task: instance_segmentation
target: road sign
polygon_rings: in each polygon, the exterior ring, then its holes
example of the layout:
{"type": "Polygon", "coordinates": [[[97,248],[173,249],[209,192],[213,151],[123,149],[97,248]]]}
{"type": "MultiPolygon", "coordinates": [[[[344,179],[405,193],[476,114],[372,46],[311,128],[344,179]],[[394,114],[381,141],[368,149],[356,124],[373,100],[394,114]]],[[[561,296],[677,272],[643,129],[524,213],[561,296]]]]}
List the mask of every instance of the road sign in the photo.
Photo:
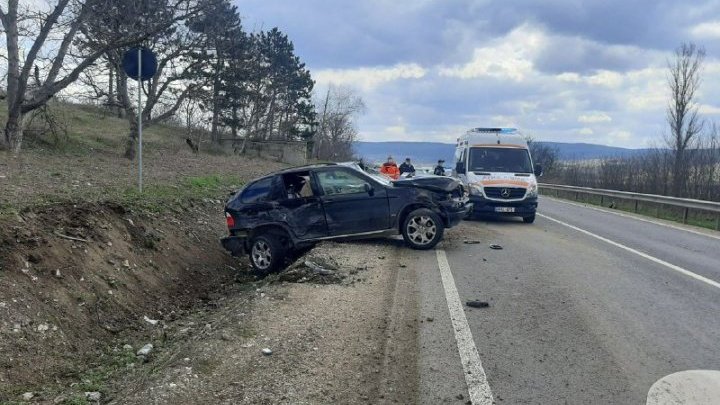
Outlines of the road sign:
{"type": "Polygon", "coordinates": [[[142,115],[143,110],[142,103],[142,81],[151,79],[155,74],[157,70],[157,59],[150,49],[143,47],[135,47],[127,51],[123,57],[123,69],[130,78],[137,80],[138,84],[138,102],[137,106],[138,126],[138,189],[141,194],[143,190],[142,137],[142,115]]]}
{"type": "Polygon", "coordinates": [[[155,75],[157,68],[157,61],[156,57],[152,51],[145,47],[137,47],[129,49],[124,55],[122,63],[123,69],[128,76],[137,81],[139,77],[143,81],[151,79],[155,75]]]}

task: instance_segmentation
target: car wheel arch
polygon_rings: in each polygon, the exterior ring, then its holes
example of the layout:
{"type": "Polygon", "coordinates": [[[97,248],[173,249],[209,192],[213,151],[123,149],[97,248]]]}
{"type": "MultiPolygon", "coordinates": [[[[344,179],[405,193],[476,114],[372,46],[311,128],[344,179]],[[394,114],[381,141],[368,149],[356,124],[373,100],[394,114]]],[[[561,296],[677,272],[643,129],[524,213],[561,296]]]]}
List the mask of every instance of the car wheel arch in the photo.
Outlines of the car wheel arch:
{"type": "Polygon", "coordinates": [[[268,234],[273,234],[285,239],[285,243],[288,248],[294,246],[294,239],[291,234],[289,230],[285,227],[279,224],[267,224],[254,228],[249,234],[248,242],[254,237],[259,235],[268,234]]]}
{"type": "Polygon", "coordinates": [[[406,218],[413,211],[417,209],[424,208],[432,210],[438,214],[444,221],[446,221],[442,214],[436,209],[437,207],[432,204],[428,201],[424,202],[416,202],[406,205],[400,212],[398,219],[397,228],[399,232],[402,232],[402,228],[406,218]]]}

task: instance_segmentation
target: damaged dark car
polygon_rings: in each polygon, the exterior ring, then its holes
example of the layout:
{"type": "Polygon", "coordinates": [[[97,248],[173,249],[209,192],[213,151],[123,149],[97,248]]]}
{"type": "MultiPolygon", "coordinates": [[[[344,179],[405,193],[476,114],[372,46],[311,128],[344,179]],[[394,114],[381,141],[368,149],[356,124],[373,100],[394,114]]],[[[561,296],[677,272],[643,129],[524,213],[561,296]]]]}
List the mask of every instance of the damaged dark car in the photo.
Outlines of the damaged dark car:
{"type": "Polygon", "coordinates": [[[442,239],[444,230],[458,224],[472,207],[463,188],[457,180],[448,177],[430,176],[392,181],[365,171],[355,164],[323,164],[289,169],[254,180],[234,195],[226,204],[225,211],[229,235],[221,240],[223,247],[235,257],[247,253],[254,268],[261,273],[267,273],[281,268],[290,252],[309,247],[322,240],[367,237],[401,234],[409,247],[422,250],[431,249],[442,239]]]}

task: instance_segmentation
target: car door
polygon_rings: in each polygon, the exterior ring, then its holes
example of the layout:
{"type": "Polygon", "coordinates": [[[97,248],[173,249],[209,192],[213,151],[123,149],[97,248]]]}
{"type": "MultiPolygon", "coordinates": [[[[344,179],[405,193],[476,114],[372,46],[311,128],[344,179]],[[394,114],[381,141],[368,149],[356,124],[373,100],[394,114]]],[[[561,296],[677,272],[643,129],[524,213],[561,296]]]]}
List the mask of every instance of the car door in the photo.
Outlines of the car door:
{"type": "Polygon", "coordinates": [[[387,191],[385,187],[356,171],[342,167],[331,167],[317,170],[315,174],[321,193],[321,199],[324,210],[330,236],[347,235],[384,230],[390,228],[390,217],[387,191]]]}
{"type": "MultiPolygon", "coordinates": [[[[317,188],[314,184],[308,184],[307,187],[308,192],[301,195],[287,195],[280,199],[278,203],[281,218],[291,229],[298,239],[314,239],[328,236],[328,228],[321,200],[318,195],[317,188]]],[[[310,172],[304,172],[302,173],[295,173],[284,176],[283,185],[284,189],[287,189],[287,177],[292,176],[300,176],[310,182],[310,172]]]]}

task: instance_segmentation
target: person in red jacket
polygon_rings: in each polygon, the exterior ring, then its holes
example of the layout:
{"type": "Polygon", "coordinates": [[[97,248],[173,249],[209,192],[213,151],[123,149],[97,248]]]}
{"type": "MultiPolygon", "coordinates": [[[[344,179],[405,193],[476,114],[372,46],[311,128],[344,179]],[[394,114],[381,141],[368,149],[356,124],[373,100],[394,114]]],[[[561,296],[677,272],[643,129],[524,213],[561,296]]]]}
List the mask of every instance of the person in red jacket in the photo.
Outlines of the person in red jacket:
{"type": "Polygon", "coordinates": [[[400,171],[392,156],[389,156],[386,162],[382,165],[379,172],[393,179],[398,179],[400,175],[400,171]]]}

